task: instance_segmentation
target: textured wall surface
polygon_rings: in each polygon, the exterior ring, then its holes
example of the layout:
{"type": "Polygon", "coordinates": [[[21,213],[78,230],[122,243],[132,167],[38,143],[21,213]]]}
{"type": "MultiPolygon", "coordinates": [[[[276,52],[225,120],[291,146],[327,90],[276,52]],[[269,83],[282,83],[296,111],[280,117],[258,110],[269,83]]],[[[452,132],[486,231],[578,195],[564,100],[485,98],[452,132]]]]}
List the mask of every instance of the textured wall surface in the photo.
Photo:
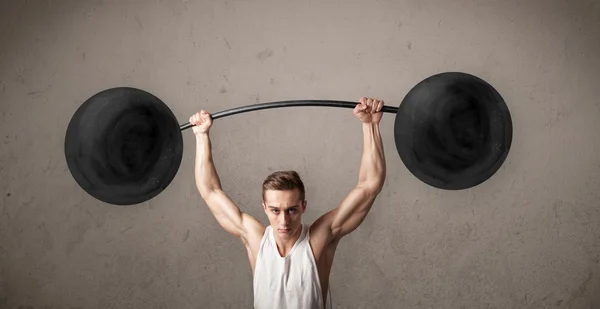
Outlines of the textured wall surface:
{"type": "MultiPolygon", "coordinates": [[[[115,86],[131,86],[148,90],[166,102],[182,124],[200,108],[213,112],[259,102],[293,99],[357,100],[362,96],[377,96],[397,107],[407,92],[422,79],[442,71],[462,71],[477,75],[494,85],[505,99],[514,119],[513,147],[503,167],[487,182],[465,191],[441,191],[425,185],[408,172],[395,150],[392,113],[381,120],[388,170],[385,187],[364,223],[340,243],[330,279],[334,308],[600,308],[600,38],[600,4],[596,1],[419,1],[415,0],[251,1],[101,1],[30,1],[2,0],[0,6],[0,308],[250,308],[252,304],[251,272],[243,244],[220,228],[195,189],[193,176],[194,140],[191,130],[184,131],[185,151],[181,168],[170,186],[157,197],[140,205],[125,207],[104,204],[87,195],[71,178],[63,153],[64,135],[70,118],[82,102],[98,91],[115,86]]],[[[225,189],[243,210],[268,223],[260,205],[260,183],[269,172],[295,168],[306,181],[308,208],[303,221],[307,224],[338,204],[356,182],[362,146],[361,126],[349,109],[307,107],[258,111],[216,120],[211,133],[216,165],[225,189]]]]}

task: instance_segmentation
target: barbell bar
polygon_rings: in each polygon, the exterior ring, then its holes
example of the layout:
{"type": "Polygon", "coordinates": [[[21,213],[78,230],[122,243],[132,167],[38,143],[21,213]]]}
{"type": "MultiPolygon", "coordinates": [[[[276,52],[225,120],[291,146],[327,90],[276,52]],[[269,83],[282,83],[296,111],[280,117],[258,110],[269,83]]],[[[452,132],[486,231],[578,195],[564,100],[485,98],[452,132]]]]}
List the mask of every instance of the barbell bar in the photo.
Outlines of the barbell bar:
{"type": "MultiPolygon", "coordinates": [[[[237,107],[211,114],[211,119],[215,120],[220,118],[248,112],[261,110],[288,107],[333,107],[354,109],[359,102],[355,102],[332,100],[288,100],[286,101],[279,101],[255,104],[239,107],[237,107]]],[[[398,107],[388,106],[384,106],[381,112],[392,113],[396,114],[398,110],[398,107]]],[[[180,130],[185,130],[194,126],[188,122],[180,126],[180,130]]]]}

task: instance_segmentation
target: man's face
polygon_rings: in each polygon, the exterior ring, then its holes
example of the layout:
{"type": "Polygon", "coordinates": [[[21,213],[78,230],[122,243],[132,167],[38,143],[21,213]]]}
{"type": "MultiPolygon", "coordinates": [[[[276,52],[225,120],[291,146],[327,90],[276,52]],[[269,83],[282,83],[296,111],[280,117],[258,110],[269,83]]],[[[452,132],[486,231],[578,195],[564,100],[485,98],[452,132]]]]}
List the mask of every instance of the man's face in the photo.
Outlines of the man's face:
{"type": "Polygon", "coordinates": [[[299,190],[266,190],[264,196],[263,207],[269,219],[271,225],[275,233],[282,237],[292,237],[298,230],[301,226],[302,222],[301,218],[306,209],[306,201],[301,200],[299,190]]]}

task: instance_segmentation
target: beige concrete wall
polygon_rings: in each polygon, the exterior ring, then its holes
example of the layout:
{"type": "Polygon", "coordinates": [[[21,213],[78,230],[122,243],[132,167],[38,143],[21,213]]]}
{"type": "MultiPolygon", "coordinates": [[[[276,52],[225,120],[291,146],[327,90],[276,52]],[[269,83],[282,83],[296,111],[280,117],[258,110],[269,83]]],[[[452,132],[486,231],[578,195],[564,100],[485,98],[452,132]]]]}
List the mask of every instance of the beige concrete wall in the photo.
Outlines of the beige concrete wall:
{"type": "MultiPolygon", "coordinates": [[[[358,100],[362,95],[382,97],[389,105],[398,106],[405,94],[422,79],[442,71],[465,71],[491,82],[506,99],[514,121],[513,147],[505,164],[491,180],[469,190],[449,192],[430,188],[407,172],[394,147],[393,114],[384,115],[382,126],[388,170],[386,185],[363,225],[340,243],[330,279],[334,308],[600,308],[600,104],[599,100],[600,52],[600,4],[596,1],[340,1],[89,1],[1,1],[0,7],[0,308],[250,308],[252,304],[251,274],[243,244],[220,229],[196,191],[193,181],[194,140],[191,131],[184,131],[185,151],[179,174],[162,194],[143,204],[125,208],[101,203],[84,193],[69,174],[63,152],[64,135],[71,116],[83,101],[98,91],[115,86],[132,86],[148,90],[167,102],[182,124],[200,108],[213,112],[258,102],[293,99],[358,100]]],[[[268,223],[260,207],[260,183],[270,171],[296,168],[307,183],[309,207],[303,221],[308,223],[338,204],[356,182],[362,143],[360,125],[348,109],[291,108],[255,112],[216,120],[212,131],[215,159],[224,187],[243,210],[268,223]]]]}

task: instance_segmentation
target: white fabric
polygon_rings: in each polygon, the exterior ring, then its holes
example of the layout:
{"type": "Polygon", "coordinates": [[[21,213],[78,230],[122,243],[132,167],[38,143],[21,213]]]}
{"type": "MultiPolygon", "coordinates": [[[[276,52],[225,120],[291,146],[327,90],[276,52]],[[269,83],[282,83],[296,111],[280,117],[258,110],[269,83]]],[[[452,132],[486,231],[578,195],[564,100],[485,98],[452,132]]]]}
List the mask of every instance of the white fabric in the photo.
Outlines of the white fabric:
{"type": "MultiPolygon", "coordinates": [[[[262,238],[255,266],[255,272],[253,281],[254,295],[254,309],[324,309],[320,282],[316,263],[309,242],[310,237],[309,225],[303,224],[300,236],[286,257],[281,257],[278,251],[274,236],[272,227],[268,225],[262,238]]],[[[331,308],[331,297],[328,288],[327,308],[331,308]]]]}

